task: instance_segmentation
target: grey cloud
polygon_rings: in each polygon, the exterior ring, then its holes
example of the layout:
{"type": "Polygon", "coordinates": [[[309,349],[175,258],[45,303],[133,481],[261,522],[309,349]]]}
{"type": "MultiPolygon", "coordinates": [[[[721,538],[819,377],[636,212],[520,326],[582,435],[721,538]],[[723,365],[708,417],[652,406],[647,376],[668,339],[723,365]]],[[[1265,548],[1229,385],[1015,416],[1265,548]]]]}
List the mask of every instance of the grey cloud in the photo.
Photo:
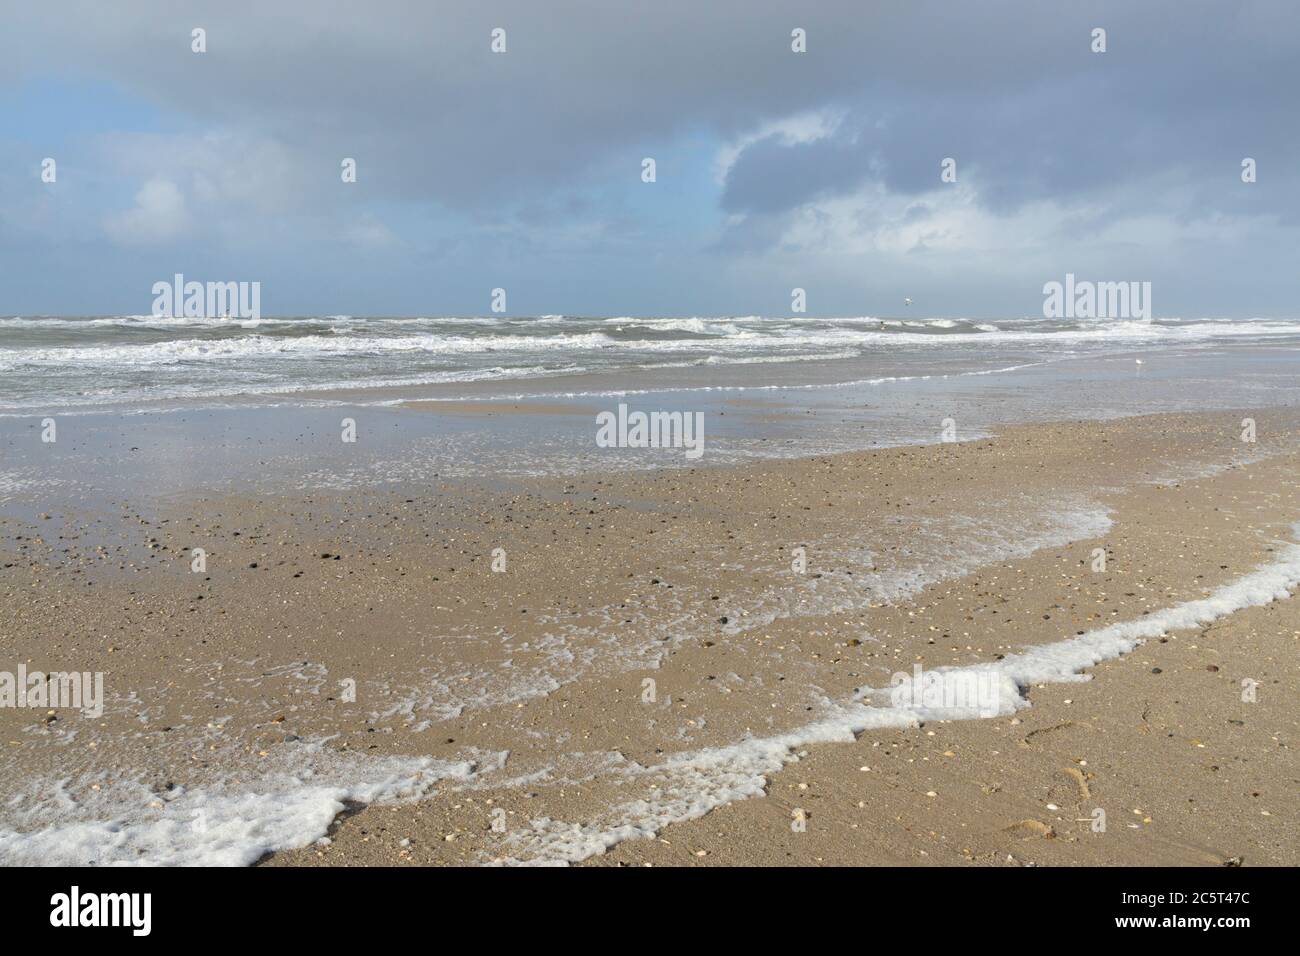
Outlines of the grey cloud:
{"type": "MultiPolygon", "coordinates": [[[[974,176],[985,208],[1006,214],[1035,199],[1071,200],[1182,175],[1178,188],[1188,210],[1254,215],[1270,211],[1293,223],[1300,206],[1297,178],[1285,175],[1275,164],[1300,152],[1300,125],[1285,119],[1294,112],[1292,91],[1300,80],[1300,32],[1285,27],[1285,4],[1253,3],[1242,6],[1146,4],[1137,9],[1098,5],[1085,12],[1043,7],[1008,29],[1008,20],[991,16],[995,31],[972,29],[954,50],[951,31],[940,30],[923,64],[924,81],[917,83],[915,71],[870,71],[850,94],[843,122],[829,139],[813,143],[755,142],[740,154],[728,177],[723,201],[728,210],[768,215],[826,197],[853,193],[866,181],[878,181],[893,192],[916,195],[940,188],[939,159],[954,156],[963,175],[974,176]],[[1274,167],[1266,188],[1240,190],[1240,161],[1247,155],[1274,167]],[[1091,24],[1107,28],[1108,52],[1094,55],[1087,47],[1091,24]],[[1060,29],[1043,33],[1045,12],[1060,29]]],[[[1129,213],[1159,208],[1169,197],[1153,193],[1126,196],[1129,213]]]]}
{"type": "Polygon", "coordinates": [[[787,143],[777,134],[761,139],[745,148],[729,171],[722,199],[722,207],[730,212],[774,213],[786,210],[823,196],[853,189],[871,176],[871,153],[859,143],[835,137],[800,143],[787,143]]]}
{"type": "Polygon", "coordinates": [[[718,0],[706,5],[679,0],[637,5],[519,1],[490,4],[403,2],[185,2],[149,7],[87,1],[19,9],[10,30],[29,39],[13,52],[32,70],[54,58],[105,77],[196,120],[253,131],[291,145],[306,168],[331,169],[334,156],[357,156],[374,187],[396,198],[470,207],[498,204],[546,189],[580,183],[605,164],[637,162],[636,148],[704,127],[725,138],[802,110],[847,106],[850,118],[832,141],[783,147],[768,139],[751,145],[734,169],[723,200],[725,209],[768,212],[859,185],[875,159],[889,189],[914,194],[932,187],[939,158],[950,155],[981,170],[990,207],[1004,210],[1032,198],[1100,187],[1162,164],[1203,162],[1218,143],[1274,150],[1295,147],[1296,125],[1275,123],[1291,109],[1300,44],[1286,24],[1286,2],[1100,2],[1080,9],[1023,0],[958,5],[934,0],[880,4],[718,0]],[[1093,25],[1108,29],[1110,50],[1100,57],[1087,51],[1093,25]],[[788,46],[792,26],[808,29],[810,53],[795,57],[788,46]],[[495,25],[508,29],[509,53],[490,54],[487,35],[495,25]],[[208,30],[208,54],[189,53],[188,31],[197,24],[208,30]]]}
{"type": "MultiPolygon", "coordinates": [[[[181,2],[159,7],[84,2],[20,8],[10,29],[28,39],[14,53],[30,70],[42,69],[53,59],[111,79],[141,95],[203,122],[258,131],[297,145],[306,160],[341,154],[363,156],[395,195],[454,204],[489,204],[536,187],[579,182],[596,164],[628,155],[634,144],[663,141],[700,126],[726,137],[798,111],[858,100],[862,92],[891,81],[921,102],[972,89],[991,99],[1051,76],[1095,67],[1069,49],[1084,50],[1091,14],[1111,22],[1120,48],[1124,23],[1163,27],[1158,16],[1128,12],[1128,4],[1101,4],[1088,15],[1051,9],[1037,2],[867,4],[716,0],[708,5],[678,0],[636,5],[521,0],[493,4],[402,2],[181,2]],[[189,51],[189,30],[198,24],[208,30],[209,53],[197,57],[189,51]],[[788,50],[791,27],[807,28],[811,52],[797,57],[788,50]],[[490,54],[487,34],[496,25],[508,30],[509,53],[490,54]]],[[[1151,10],[1187,10],[1197,4],[1152,3],[1151,10]]]]}
{"type": "Polygon", "coordinates": [[[0,81],[6,88],[61,72],[111,83],[155,105],[182,128],[230,134],[228,150],[213,157],[163,146],[151,155],[146,135],[124,134],[96,155],[68,156],[68,170],[107,156],[129,197],[154,177],[178,183],[192,213],[220,205],[229,222],[208,224],[195,244],[235,232],[260,237],[268,223],[287,250],[354,219],[371,238],[402,230],[384,217],[392,208],[432,230],[417,241],[427,257],[456,255],[455,267],[554,250],[578,256],[582,242],[620,242],[620,252],[686,260],[703,245],[720,261],[780,250],[794,214],[864,190],[913,201],[902,221],[920,226],[937,203],[939,159],[953,155],[986,214],[1008,217],[1035,200],[1090,201],[1067,225],[1080,234],[1104,231],[1109,214],[1139,215],[1145,210],[1182,225],[1217,215],[1294,227],[1300,219],[1299,132],[1293,99],[1300,75],[1300,37],[1291,0],[1099,0],[1085,4],[1016,0],[875,2],[746,0],[662,0],[653,4],[520,0],[491,3],[412,0],[174,0],[164,5],[69,0],[56,4],[15,4],[6,14],[0,81]],[[831,136],[804,144],[763,136],[739,152],[711,212],[739,221],[720,237],[645,228],[633,210],[600,192],[619,173],[695,138],[711,145],[749,137],[773,123],[817,110],[844,117],[831,136]],[[358,158],[360,181],[352,194],[337,190],[339,158],[358,158]],[[1259,159],[1261,182],[1243,190],[1237,164],[1244,155],[1259,159]],[[1108,29],[1109,53],[1090,54],[1087,36],[1094,25],[1108,29]],[[490,54],[488,32],[498,25],[508,30],[509,54],[490,54]],[[792,55],[788,35],[795,25],[808,30],[809,53],[792,55]],[[189,53],[189,30],[207,28],[209,53],[189,53]],[[587,232],[564,232],[574,220],[595,223],[587,232]]]}

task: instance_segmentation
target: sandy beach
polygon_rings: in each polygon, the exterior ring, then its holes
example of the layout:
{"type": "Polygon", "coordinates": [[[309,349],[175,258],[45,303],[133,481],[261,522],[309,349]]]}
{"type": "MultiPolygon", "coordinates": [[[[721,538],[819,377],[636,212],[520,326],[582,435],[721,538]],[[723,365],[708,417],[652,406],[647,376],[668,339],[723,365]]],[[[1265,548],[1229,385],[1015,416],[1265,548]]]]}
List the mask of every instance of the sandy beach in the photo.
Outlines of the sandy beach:
{"type": "MultiPolygon", "coordinates": [[[[123,4],[70,0],[6,10],[0,142],[0,873],[0,911],[16,949],[106,938],[270,946],[402,945],[429,936],[428,899],[470,923],[503,905],[461,878],[543,882],[525,870],[687,870],[692,881],[761,880],[760,898],[860,897],[888,929],[981,932],[996,915],[1021,939],[1212,936],[1220,950],[1252,929],[1287,932],[1300,846],[1300,321],[1297,298],[1300,33],[1287,3],[850,3],[332,2],[123,4]]],[[[511,922],[533,934],[566,909],[541,889],[511,922]]],[[[627,873],[585,909],[625,923],[627,873]]]]}
{"type": "MultiPolygon", "coordinates": [[[[174,495],[4,520],[0,588],[4,669],[103,671],[107,702],[98,719],[68,710],[0,709],[6,763],[26,771],[9,782],[0,853],[8,862],[215,862],[272,865],[583,863],[598,865],[1053,864],[1295,865],[1297,861],[1297,610],[1300,432],[1294,411],[1256,412],[1258,440],[1241,441],[1243,411],[1011,426],[978,440],[721,466],[481,482],[436,480],[385,489],[174,495]],[[959,720],[894,706],[890,680],[922,670],[1005,666],[1015,678],[990,715],[959,720]],[[1125,651],[1101,641],[1093,667],[1053,649],[1113,632],[1139,635],[1125,651]],[[1013,669],[1034,648],[1047,655],[1013,669]]],[[[415,408],[409,415],[479,414],[478,410],[415,408]]]]}

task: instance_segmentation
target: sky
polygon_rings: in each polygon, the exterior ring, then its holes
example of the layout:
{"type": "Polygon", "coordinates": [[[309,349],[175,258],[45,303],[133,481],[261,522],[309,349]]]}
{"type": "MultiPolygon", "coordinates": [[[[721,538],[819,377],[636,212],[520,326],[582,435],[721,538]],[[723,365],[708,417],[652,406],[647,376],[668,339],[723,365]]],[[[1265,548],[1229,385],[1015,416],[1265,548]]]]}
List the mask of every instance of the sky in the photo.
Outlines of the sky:
{"type": "Polygon", "coordinates": [[[0,3],[0,314],[148,314],[158,280],[260,281],[263,314],[485,315],[500,287],[511,315],[790,315],[792,289],[804,288],[809,315],[900,315],[905,297],[922,316],[1041,316],[1044,284],[1071,274],[1096,281],[1150,281],[1156,317],[1296,316],[1300,276],[1300,22],[1294,0],[855,0],[511,0],[266,0],[0,3]],[[1256,182],[1242,182],[1244,159],[1254,159],[1256,182]],[[943,160],[955,160],[956,182],[942,180],[943,160]],[[356,160],[356,182],[342,179],[345,158],[356,160]],[[44,159],[55,159],[55,182],[42,181],[44,159]],[[205,30],[206,52],[192,50],[194,29],[205,30]],[[644,159],[655,160],[655,182],[643,182],[644,159]],[[505,52],[492,51],[493,30],[504,30],[505,52]],[[806,53],[792,50],[794,30],[804,30],[806,53]]]}

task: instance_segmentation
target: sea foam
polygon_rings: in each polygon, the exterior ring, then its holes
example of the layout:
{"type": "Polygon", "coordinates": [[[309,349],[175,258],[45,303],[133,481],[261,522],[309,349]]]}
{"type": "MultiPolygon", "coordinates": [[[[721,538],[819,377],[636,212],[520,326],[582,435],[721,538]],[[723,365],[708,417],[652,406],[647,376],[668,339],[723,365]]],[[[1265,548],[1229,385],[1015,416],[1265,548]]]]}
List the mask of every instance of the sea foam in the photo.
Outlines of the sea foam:
{"type": "MultiPolygon", "coordinates": [[[[1212,591],[1208,596],[1084,633],[1074,638],[1031,648],[998,661],[963,667],[937,668],[934,672],[945,685],[992,681],[998,690],[998,704],[990,713],[955,713],[949,709],[869,703],[889,698],[888,688],[861,687],[850,701],[828,703],[821,718],[792,730],[767,737],[753,737],[728,745],[678,753],[655,765],[643,766],[628,761],[609,774],[640,793],[636,798],[620,802],[587,823],[570,823],[547,818],[536,819],[508,839],[509,855],[495,862],[531,865],[572,863],[601,853],[625,840],[653,836],[670,824],[695,819],[729,803],[764,795],[768,777],[799,758],[800,749],[816,744],[854,741],[860,733],[874,729],[911,727],[923,721],[1008,716],[1031,705],[1026,688],[1033,684],[1091,680],[1081,671],[1104,661],[1121,657],[1148,640],[1173,631],[1201,626],[1241,610],[1286,598],[1300,582],[1300,544],[1283,545],[1272,562],[1212,591]]],[[[1300,523],[1292,531],[1300,538],[1300,523]]]]}
{"type": "Polygon", "coordinates": [[[203,786],[177,787],[160,793],[137,779],[104,776],[74,780],[38,779],[6,803],[6,823],[0,826],[0,865],[118,865],[248,866],[273,851],[305,846],[324,836],[342,811],[368,804],[406,802],[428,794],[439,782],[464,783],[475,775],[474,764],[412,757],[369,757],[330,751],[322,743],[302,744],[276,768],[260,767],[249,783],[220,779],[203,786]]]}

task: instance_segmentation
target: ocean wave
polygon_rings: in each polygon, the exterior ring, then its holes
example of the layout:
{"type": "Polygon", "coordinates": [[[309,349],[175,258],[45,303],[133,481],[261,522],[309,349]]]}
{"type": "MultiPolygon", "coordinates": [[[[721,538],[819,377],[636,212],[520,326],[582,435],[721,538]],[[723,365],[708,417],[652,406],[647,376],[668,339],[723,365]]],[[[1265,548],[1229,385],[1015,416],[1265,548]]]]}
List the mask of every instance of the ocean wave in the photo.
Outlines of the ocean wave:
{"type": "Polygon", "coordinates": [[[506,351],[534,352],[573,349],[597,349],[611,346],[615,342],[602,332],[550,337],[498,335],[470,336],[425,335],[345,337],[310,335],[293,338],[250,335],[219,339],[191,338],[149,343],[0,349],[0,369],[37,365],[91,365],[104,366],[173,364],[183,362],[237,360],[264,357],[351,355],[359,356],[399,352],[459,353],[486,353],[506,351]]]}
{"type": "Polygon", "coordinates": [[[1300,342],[1300,320],[1085,321],[1014,317],[991,322],[951,317],[932,318],[695,316],[677,317],[358,317],[342,315],[252,320],[170,319],[144,315],[73,318],[31,315],[0,317],[0,406],[10,409],[255,395],[524,378],[553,373],[557,365],[603,375],[680,368],[863,360],[861,382],[893,374],[924,379],[1018,359],[1050,361],[1069,356],[1119,354],[1164,348],[1193,350],[1240,344],[1284,345],[1300,342]]]}
{"type": "Polygon", "coordinates": [[[462,355],[518,352],[522,353],[616,351],[628,353],[768,351],[777,362],[782,351],[818,349],[841,350],[852,347],[867,350],[896,345],[1022,344],[1040,342],[1064,346],[1086,344],[1188,343],[1244,337],[1300,336],[1300,324],[1285,322],[1251,323],[1211,322],[1177,325],[1131,321],[1047,329],[1030,327],[1002,328],[985,323],[964,328],[951,321],[909,322],[899,329],[882,322],[880,328],[797,327],[789,324],[750,328],[704,320],[664,320],[658,324],[616,327],[623,329],[651,329],[657,332],[709,333],[710,338],[617,338],[609,332],[563,330],[545,334],[498,331],[480,334],[426,332],[399,334],[356,334],[350,329],[300,335],[265,334],[255,329],[241,329],[239,334],[217,337],[191,337],[149,341],[114,340],[86,345],[58,344],[0,348],[0,369],[11,370],[27,366],[72,366],[113,367],[305,357],[359,356],[407,353],[462,355]]]}

